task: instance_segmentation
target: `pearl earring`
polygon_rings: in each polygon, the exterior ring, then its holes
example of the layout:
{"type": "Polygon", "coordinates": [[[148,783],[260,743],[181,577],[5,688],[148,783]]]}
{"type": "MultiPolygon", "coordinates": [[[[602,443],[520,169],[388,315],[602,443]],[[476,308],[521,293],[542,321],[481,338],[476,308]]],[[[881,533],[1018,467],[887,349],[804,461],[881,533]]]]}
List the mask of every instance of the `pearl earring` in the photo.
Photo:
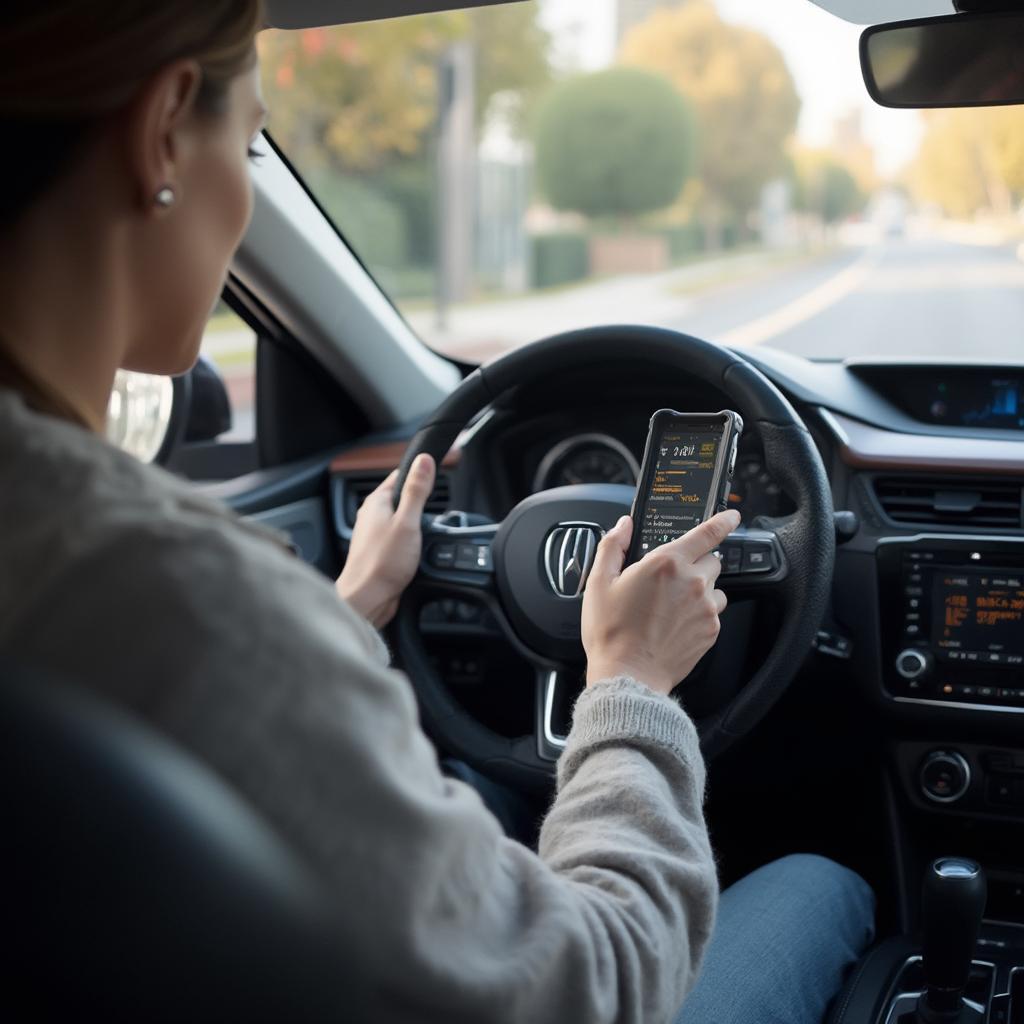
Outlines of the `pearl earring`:
{"type": "Polygon", "coordinates": [[[165,208],[169,208],[175,203],[175,195],[173,189],[169,186],[164,186],[155,194],[154,201],[156,205],[165,208]]]}

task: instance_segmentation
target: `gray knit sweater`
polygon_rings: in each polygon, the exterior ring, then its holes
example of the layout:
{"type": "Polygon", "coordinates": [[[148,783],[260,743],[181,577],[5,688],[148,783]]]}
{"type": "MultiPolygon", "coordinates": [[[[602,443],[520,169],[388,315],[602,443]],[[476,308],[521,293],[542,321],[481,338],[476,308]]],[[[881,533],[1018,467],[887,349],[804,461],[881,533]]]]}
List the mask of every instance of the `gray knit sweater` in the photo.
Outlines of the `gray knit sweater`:
{"type": "Polygon", "coordinates": [[[506,838],[473,789],[440,774],[435,751],[419,728],[413,692],[404,676],[388,668],[380,639],[321,576],[285,551],[271,534],[243,522],[160,470],[143,465],[82,430],[30,413],[14,395],[0,390],[0,653],[73,679],[134,711],[207,762],[254,806],[337,893],[351,941],[339,974],[355,971],[379,993],[373,1024],[408,1021],[545,1024],[671,1021],[697,975],[713,923],[718,884],[702,812],[705,771],[692,723],[677,704],[626,678],[601,682],[580,697],[537,854],[506,838]]]}

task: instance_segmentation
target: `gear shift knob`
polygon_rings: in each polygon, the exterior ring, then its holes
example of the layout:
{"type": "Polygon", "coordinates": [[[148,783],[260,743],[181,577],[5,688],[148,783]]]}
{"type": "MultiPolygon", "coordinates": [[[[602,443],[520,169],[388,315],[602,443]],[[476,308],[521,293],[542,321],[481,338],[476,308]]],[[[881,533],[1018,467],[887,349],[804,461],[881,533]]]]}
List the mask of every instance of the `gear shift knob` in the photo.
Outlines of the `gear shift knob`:
{"type": "Polygon", "coordinates": [[[970,859],[950,857],[935,860],[926,871],[923,889],[923,966],[927,988],[918,1007],[919,1019],[934,1022],[958,1020],[963,1006],[962,995],[967,984],[987,896],[985,875],[980,865],[970,859]]]}

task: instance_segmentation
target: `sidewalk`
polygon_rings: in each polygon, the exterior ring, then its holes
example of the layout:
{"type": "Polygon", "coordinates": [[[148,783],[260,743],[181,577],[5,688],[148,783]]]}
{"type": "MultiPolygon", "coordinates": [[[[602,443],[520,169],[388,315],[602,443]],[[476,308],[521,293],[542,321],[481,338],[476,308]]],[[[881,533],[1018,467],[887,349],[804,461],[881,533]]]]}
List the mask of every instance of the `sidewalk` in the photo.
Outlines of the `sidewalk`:
{"type": "Polygon", "coordinates": [[[818,259],[824,254],[803,250],[761,250],[715,257],[657,274],[628,275],[492,301],[467,304],[450,309],[444,327],[438,324],[435,310],[416,311],[407,316],[412,327],[428,345],[451,356],[471,362],[482,362],[519,345],[564,331],[613,323],[662,324],[684,318],[693,307],[699,294],[718,287],[738,283],[818,259]]]}

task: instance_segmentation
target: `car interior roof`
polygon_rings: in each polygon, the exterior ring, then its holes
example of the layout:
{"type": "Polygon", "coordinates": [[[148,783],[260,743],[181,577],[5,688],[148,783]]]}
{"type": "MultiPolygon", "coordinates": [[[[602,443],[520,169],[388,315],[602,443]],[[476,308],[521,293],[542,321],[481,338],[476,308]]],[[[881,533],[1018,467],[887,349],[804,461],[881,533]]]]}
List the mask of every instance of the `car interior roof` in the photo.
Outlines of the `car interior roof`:
{"type": "MultiPolygon", "coordinates": [[[[279,28],[300,28],[374,20],[460,8],[488,6],[500,3],[521,2],[523,0],[265,0],[268,25],[279,28]]],[[[956,13],[957,8],[954,0],[809,0],[823,9],[847,21],[857,24],[875,24],[906,19],[940,16],[956,13]]]]}
{"type": "Polygon", "coordinates": [[[461,8],[487,6],[499,3],[518,2],[520,0],[264,0],[268,23],[271,27],[290,29],[375,20],[461,8]]]}

